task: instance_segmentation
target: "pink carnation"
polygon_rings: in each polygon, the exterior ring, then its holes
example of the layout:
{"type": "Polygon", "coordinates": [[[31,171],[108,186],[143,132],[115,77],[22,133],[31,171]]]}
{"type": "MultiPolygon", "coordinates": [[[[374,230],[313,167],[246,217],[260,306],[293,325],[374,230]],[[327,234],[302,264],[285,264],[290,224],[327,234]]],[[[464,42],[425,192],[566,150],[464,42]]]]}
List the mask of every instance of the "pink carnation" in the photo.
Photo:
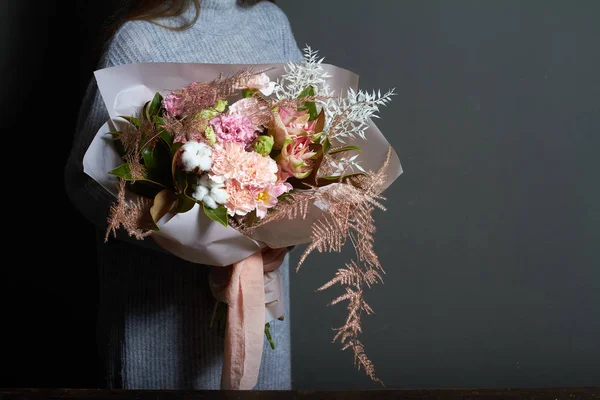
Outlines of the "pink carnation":
{"type": "Polygon", "coordinates": [[[258,136],[251,121],[247,116],[238,114],[221,114],[210,121],[219,142],[235,142],[242,143],[249,145],[258,136]]]}
{"type": "Polygon", "coordinates": [[[223,182],[238,175],[239,171],[242,167],[241,159],[242,160],[246,157],[246,152],[243,144],[234,142],[227,142],[223,143],[216,143],[213,147],[213,164],[210,174],[212,178],[218,181],[223,182]]]}
{"type": "Polygon", "coordinates": [[[245,215],[249,212],[256,209],[258,217],[264,217],[267,210],[277,204],[277,197],[292,189],[291,185],[279,179],[279,172],[277,163],[271,157],[264,157],[257,153],[245,151],[242,143],[232,142],[216,143],[212,150],[212,166],[210,172],[211,179],[220,183],[225,183],[228,199],[225,205],[230,215],[245,215]]]}
{"type": "Polygon", "coordinates": [[[264,157],[255,152],[248,152],[244,150],[244,145],[236,142],[227,142],[223,143],[218,143],[213,147],[211,177],[220,182],[224,182],[230,179],[235,179],[244,187],[258,188],[262,189],[271,186],[277,182],[278,167],[276,161],[269,157],[264,157]]]}
{"type": "Polygon", "coordinates": [[[273,185],[277,180],[278,166],[274,159],[269,157],[265,157],[255,152],[247,152],[242,160],[240,160],[240,167],[233,177],[243,185],[255,188],[264,188],[273,185]]]}
{"type": "Polygon", "coordinates": [[[248,188],[243,187],[240,183],[235,180],[228,180],[226,187],[228,198],[225,205],[228,211],[229,215],[245,215],[255,209],[255,194],[248,188]]]}

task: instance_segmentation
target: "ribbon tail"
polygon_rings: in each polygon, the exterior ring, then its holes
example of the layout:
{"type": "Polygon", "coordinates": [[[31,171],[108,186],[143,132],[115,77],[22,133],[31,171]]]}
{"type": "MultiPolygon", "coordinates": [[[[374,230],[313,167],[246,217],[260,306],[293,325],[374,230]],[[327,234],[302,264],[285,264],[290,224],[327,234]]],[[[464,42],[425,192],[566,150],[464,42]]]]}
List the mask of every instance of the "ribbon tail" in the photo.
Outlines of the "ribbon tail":
{"type": "Polygon", "coordinates": [[[251,390],[257,383],[261,362],[264,341],[265,307],[263,268],[263,262],[262,253],[258,252],[234,264],[228,286],[225,291],[228,307],[223,367],[221,382],[221,388],[225,390],[251,390]]]}

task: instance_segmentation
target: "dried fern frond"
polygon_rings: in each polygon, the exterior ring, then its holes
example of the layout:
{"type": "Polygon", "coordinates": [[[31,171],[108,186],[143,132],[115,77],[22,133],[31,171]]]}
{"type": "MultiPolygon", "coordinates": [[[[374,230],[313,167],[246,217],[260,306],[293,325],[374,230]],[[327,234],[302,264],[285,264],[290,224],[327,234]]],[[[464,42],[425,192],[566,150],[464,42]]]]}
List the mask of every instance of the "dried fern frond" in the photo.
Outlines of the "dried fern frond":
{"type": "Polygon", "coordinates": [[[351,261],[345,268],[339,269],[334,278],[318,289],[319,292],[338,284],[344,287],[346,293],[331,301],[329,305],[334,305],[344,301],[348,301],[347,307],[348,313],[345,323],[342,327],[335,329],[337,332],[332,342],[340,341],[343,351],[349,348],[353,349],[355,366],[364,368],[365,372],[372,380],[383,384],[383,382],[376,377],[374,366],[364,351],[364,347],[358,336],[362,333],[361,324],[361,319],[362,313],[372,314],[374,310],[364,301],[363,285],[369,286],[381,280],[381,276],[375,270],[368,268],[365,270],[354,261],[351,261]]]}
{"type": "Polygon", "coordinates": [[[255,73],[250,69],[242,69],[230,75],[225,77],[220,76],[210,82],[197,82],[178,92],[182,97],[182,104],[185,115],[195,115],[197,111],[214,106],[218,100],[227,98],[242,86],[244,82],[248,80],[255,73]]]}
{"type": "Polygon", "coordinates": [[[232,226],[249,236],[258,227],[268,223],[286,219],[306,218],[309,208],[319,201],[322,206],[323,214],[312,225],[311,242],[300,258],[297,271],[313,251],[326,252],[340,252],[345,244],[350,241],[355,249],[357,258],[338,270],[335,276],[317,290],[321,291],[336,285],[342,286],[346,292],[329,303],[334,305],[347,300],[348,314],[344,325],[337,329],[333,342],[340,341],[343,350],[351,348],[354,354],[354,361],[358,368],[362,367],[372,380],[384,384],[376,377],[374,366],[365,353],[363,344],[358,338],[361,332],[361,318],[364,313],[372,315],[373,311],[364,298],[364,289],[381,282],[384,271],[374,250],[374,240],[375,226],[372,212],[377,208],[386,210],[382,203],[385,199],[381,193],[386,181],[386,171],[389,165],[392,152],[390,147],[382,166],[378,171],[368,171],[364,174],[352,177],[345,183],[337,183],[322,188],[312,187],[305,191],[293,192],[279,203],[267,216],[258,222],[236,221],[232,226]]]}
{"type": "Polygon", "coordinates": [[[111,231],[116,238],[116,230],[122,227],[127,231],[130,236],[134,236],[136,239],[141,240],[150,235],[152,232],[149,227],[149,223],[151,219],[150,212],[152,205],[152,200],[141,197],[138,197],[137,201],[127,201],[125,197],[126,191],[126,181],[120,178],[117,200],[110,208],[108,220],[108,225],[105,237],[105,242],[108,240],[111,231]]]}

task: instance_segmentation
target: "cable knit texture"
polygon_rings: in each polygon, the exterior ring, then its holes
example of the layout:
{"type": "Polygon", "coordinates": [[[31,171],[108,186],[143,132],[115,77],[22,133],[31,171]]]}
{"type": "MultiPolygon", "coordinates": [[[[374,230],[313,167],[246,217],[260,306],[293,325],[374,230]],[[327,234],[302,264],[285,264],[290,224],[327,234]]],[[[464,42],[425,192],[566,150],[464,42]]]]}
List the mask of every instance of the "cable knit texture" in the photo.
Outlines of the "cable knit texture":
{"type": "MultiPolygon", "coordinates": [[[[98,342],[106,367],[107,387],[129,389],[219,389],[223,354],[223,340],[209,325],[214,304],[208,285],[209,267],[190,263],[172,256],[161,249],[150,239],[138,241],[123,234],[118,238],[103,242],[108,210],[114,199],[100,186],[83,172],[82,159],[96,132],[109,117],[95,81],[92,77],[81,107],[71,153],[65,169],[65,184],[68,195],[77,208],[98,228],[97,249],[99,262],[100,294],[98,329],[98,342]]],[[[277,6],[267,1],[248,6],[238,5],[235,0],[202,0],[198,21],[186,31],[172,31],[144,21],[128,22],[120,28],[106,46],[98,68],[138,62],[183,62],[232,64],[281,63],[300,60],[302,55],[296,44],[287,17],[277,6]]],[[[288,257],[281,268],[287,310],[285,321],[271,322],[271,330],[276,346],[276,351],[265,345],[257,390],[291,390],[290,326],[288,257]]],[[[189,10],[178,20],[160,20],[162,24],[178,24],[193,17],[193,10],[189,10]]]]}

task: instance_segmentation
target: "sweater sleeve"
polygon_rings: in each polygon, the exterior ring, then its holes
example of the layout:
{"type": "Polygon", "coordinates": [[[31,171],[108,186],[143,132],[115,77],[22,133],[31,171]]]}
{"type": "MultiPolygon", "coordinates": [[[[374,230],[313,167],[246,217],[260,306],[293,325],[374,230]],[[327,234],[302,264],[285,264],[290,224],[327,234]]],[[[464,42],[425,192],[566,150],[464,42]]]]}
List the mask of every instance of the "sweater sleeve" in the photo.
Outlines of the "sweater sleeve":
{"type": "MultiPolygon", "coordinates": [[[[108,226],[107,221],[110,207],[117,199],[83,171],[83,158],[94,137],[101,126],[108,120],[109,116],[94,77],[92,77],[89,83],[80,107],[70,153],[64,169],[64,181],[66,192],[71,202],[83,215],[89,221],[100,231],[105,232],[108,226]]],[[[139,240],[129,236],[124,230],[120,229],[117,233],[117,239],[126,241],[140,246],[166,252],[151,239],[139,240]]],[[[106,50],[98,67],[102,68],[117,65],[111,54],[111,46],[106,50]]]]}

